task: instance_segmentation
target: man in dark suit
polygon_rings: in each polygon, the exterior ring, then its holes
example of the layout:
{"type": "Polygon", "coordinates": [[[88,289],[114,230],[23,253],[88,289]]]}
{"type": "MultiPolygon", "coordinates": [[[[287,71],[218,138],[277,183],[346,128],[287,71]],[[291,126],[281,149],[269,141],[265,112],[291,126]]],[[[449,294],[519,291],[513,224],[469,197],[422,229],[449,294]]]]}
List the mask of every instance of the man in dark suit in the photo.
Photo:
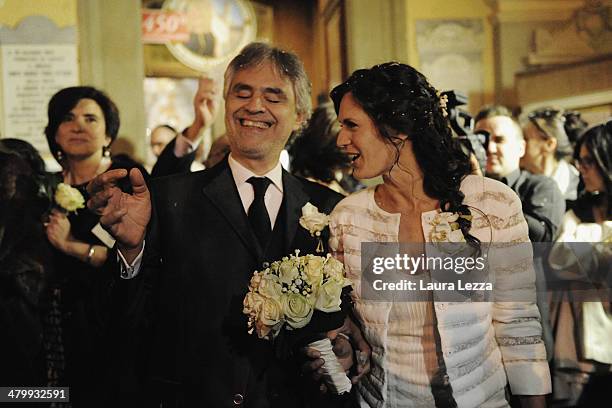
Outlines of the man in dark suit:
{"type": "MultiPolygon", "coordinates": [[[[342,197],[328,189],[289,174],[280,167],[279,155],[291,133],[299,129],[310,113],[310,86],[301,62],[295,55],[263,44],[247,45],[230,64],[225,75],[225,119],[231,154],[215,167],[201,172],[164,177],[152,181],[148,188],[138,170],[129,173],[133,194],[122,193],[114,184],[127,175],[125,170],[108,172],[95,179],[89,186],[93,196],[88,205],[102,214],[101,222],[116,238],[121,267],[121,279],[116,279],[114,298],[127,299],[122,312],[126,333],[141,336],[143,344],[152,343],[148,370],[156,392],[154,404],[165,406],[212,407],[246,406],[251,407],[302,406],[316,394],[302,392],[307,379],[298,377],[299,367],[276,357],[271,343],[247,334],[247,319],[242,313],[242,302],[254,270],[261,269],[263,262],[276,260],[299,249],[302,254],[315,252],[318,241],[298,224],[302,208],[309,202],[327,214],[342,197]]],[[[328,229],[323,232],[323,243],[328,241],[328,229]]]]}
{"type": "MultiPolygon", "coordinates": [[[[543,175],[536,175],[519,168],[520,160],[525,153],[526,145],[520,125],[515,121],[508,109],[502,106],[486,106],[476,116],[475,131],[482,130],[489,132],[489,140],[487,148],[487,156],[486,175],[501,181],[510,187],[520,197],[524,216],[528,225],[530,242],[553,242],[556,238],[565,210],[565,202],[563,196],[556,183],[553,179],[543,175]]],[[[543,334],[549,360],[553,357],[552,329],[550,325],[545,268],[544,261],[547,257],[534,247],[534,268],[536,275],[537,303],[540,310],[543,334]]]]}
{"type": "Polygon", "coordinates": [[[475,131],[484,130],[490,134],[487,149],[487,158],[486,175],[504,182],[516,192],[523,204],[523,210],[529,229],[529,237],[532,242],[551,242],[555,239],[565,211],[565,203],[561,192],[554,181],[548,177],[540,175],[535,175],[519,168],[520,160],[525,153],[525,141],[519,124],[513,119],[509,110],[502,106],[486,106],[476,116],[475,131]]]}

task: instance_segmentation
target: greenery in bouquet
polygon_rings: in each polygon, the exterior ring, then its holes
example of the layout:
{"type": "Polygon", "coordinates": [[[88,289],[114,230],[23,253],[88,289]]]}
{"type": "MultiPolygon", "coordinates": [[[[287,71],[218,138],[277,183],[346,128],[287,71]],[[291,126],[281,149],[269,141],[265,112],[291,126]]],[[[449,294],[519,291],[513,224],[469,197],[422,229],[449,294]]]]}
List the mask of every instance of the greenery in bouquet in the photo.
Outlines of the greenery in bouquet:
{"type": "Polygon", "coordinates": [[[345,277],[343,264],[330,256],[323,257],[310,254],[301,256],[297,250],[295,254],[274,262],[263,270],[254,272],[249,285],[249,290],[243,301],[243,313],[248,316],[248,333],[256,332],[259,338],[274,339],[284,327],[289,332],[307,328],[310,333],[321,333],[341,326],[344,316],[341,311],[343,289],[351,285],[345,277]]]}

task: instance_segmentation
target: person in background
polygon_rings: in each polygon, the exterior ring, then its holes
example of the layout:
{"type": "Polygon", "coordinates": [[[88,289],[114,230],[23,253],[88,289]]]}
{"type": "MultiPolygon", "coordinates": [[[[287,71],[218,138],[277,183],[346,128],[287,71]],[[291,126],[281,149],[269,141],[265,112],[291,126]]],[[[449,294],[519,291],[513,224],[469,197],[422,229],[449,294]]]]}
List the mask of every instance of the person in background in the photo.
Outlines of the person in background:
{"type": "MultiPolygon", "coordinates": [[[[134,367],[124,366],[133,360],[122,359],[122,353],[130,348],[130,339],[113,338],[120,335],[119,330],[109,331],[106,313],[97,313],[106,309],[94,303],[105,300],[97,295],[104,279],[101,267],[106,262],[110,248],[114,246],[114,240],[99,224],[99,215],[84,207],[71,212],[60,210],[58,202],[44,224],[46,235],[54,250],[55,279],[50,283],[53,296],[52,301],[59,310],[56,331],[63,339],[63,360],[54,369],[63,369],[63,373],[58,373],[60,386],[70,386],[70,396],[73,407],[105,405],[104,398],[92,398],[92,395],[108,396],[125,384],[129,384],[123,398],[128,399],[130,395],[138,399],[138,386],[132,379],[134,367]],[[110,343],[122,341],[122,346],[116,354],[110,355],[110,343]]],[[[48,123],[45,129],[45,135],[51,152],[63,169],[54,176],[55,184],[63,183],[76,189],[76,195],[80,194],[85,202],[90,197],[85,186],[98,175],[109,170],[138,168],[146,175],[144,168],[125,155],[111,156],[109,147],[117,137],[120,124],[119,112],[114,102],[103,92],[93,87],[79,86],[62,89],[52,96],[48,106],[48,123]]]]}
{"type": "Polygon", "coordinates": [[[336,144],[336,140],[340,127],[332,102],[324,102],[315,109],[307,127],[290,142],[288,151],[291,158],[290,165],[292,173],[297,175],[322,184],[344,195],[358,190],[359,183],[349,174],[350,166],[350,161],[346,153],[339,149],[336,144]]]}
{"type": "MultiPolygon", "coordinates": [[[[453,213],[457,221],[456,242],[466,241],[472,244],[528,242],[528,230],[517,195],[507,186],[495,180],[474,175],[470,161],[451,134],[445,102],[422,74],[408,65],[392,62],[356,71],[343,83],[332,90],[331,95],[341,126],[336,144],[350,157],[354,176],[362,180],[383,176],[383,183],[348,196],[337,205],[331,215],[330,245],[334,256],[345,264],[347,277],[353,282],[355,309],[367,341],[372,347],[372,370],[357,387],[360,407],[507,407],[505,388],[507,382],[525,407],[544,407],[544,394],[550,393],[550,378],[535,299],[534,272],[530,267],[531,251],[524,251],[521,257],[489,257],[497,282],[511,298],[523,290],[530,295],[522,302],[460,302],[450,303],[439,300],[444,291],[420,290],[414,301],[371,300],[364,296],[367,280],[361,268],[369,263],[363,242],[412,243],[422,246],[435,240],[434,227],[442,212],[453,213]]],[[[422,269],[415,272],[426,279],[431,271],[422,269]]]]}
{"type": "MultiPolygon", "coordinates": [[[[483,130],[489,132],[489,139],[487,147],[487,162],[485,172],[487,176],[501,181],[515,191],[522,201],[522,210],[529,228],[529,237],[531,242],[553,242],[556,237],[566,206],[561,192],[554,181],[550,178],[543,175],[536,175],[519,168],[520,160],[524,156],[526,145],[520,125],[515,121],[508,109],[502,106],[485,106],[477,115],[475,119],[475,131],[483,130]]],[[[546,295],[546,278],[543,257],[538,252],[534,257],[537,291],[537,303],[540,310],[543,333],[548,359],[552,358],[553,341],[552,336],[552,330],[549,324],[548,307],[548,299],[546,295]]]]}
{"type": "Polygon", "coordinates": [[[48,346],[44,322],[48,309],[47,282],[53,274],[51,259],[51,249],[39,222],[50,204],[45,193],[45,180],[44,163],[34,148],[24,140],[8,139],[0,139],[0,327],[2,331],[0,338],[0,382],[1,386],[54,386],[54,379],[47,376],[48,368],[48,361],[54,358],[48,346]]]}
{"type": "Polygon", "coordinates": [[[534,174],[541,174],[551,178],[556,182],[566,201],[576,200],[579,181],[579,171],[569,162],[574,151],[564,127],[566,121],[562,110],[543,108],[529,113],[523,125],[523,133],[526,144],[525,153],[520,162],[520,167],[534,174]]]}
{"type": "Polygon", "coordinates": [[[228,139],[226,134],[223,134],[212,143],[210,151],[205,161],[204,160],[204,165],[206,168],[210,168],[214,166],[225,158],[230,152],[230,147],[228,139]]]}
{"type": "MultiPolygon", "coordinates": [[[[156,127],[151,133],[151,148],[156,158],[160,156],[165,147],[177,136],[178,133],[172,126],[165,124],[156,127]]],[[[191,164],[190,171],[197,171],[202,170],[205,168],[201,161],[204,145],[200,142],[194,153],[194,160],[191,164]]]]}
{"type": "Polygon", "coordinates": [[[198,148],[200,147],[203,134],[211,128],[219,112],[220,97],[218,86],[213,79],[205,77],[200,77],[198,84],[198,88],[193,100],[194,114],[194,119],[191,124],[166,145],[154,166],[152,172],[152,177],[158,177],[173,174],[190,172],[198,154],[198,148]]]}
{"type": "Polygon", "coordinates": [[[566,133],[573,149],[580,137],[588,127],[590,125],[581,117],[581,113],[577,111],[572,111],[566,110],[563,114],[565,118],[564,127],[566,133]]]}
{"type": "Polygon", "coordinates": [[[550,253],[548,260],[556,280],[564,283],[562,290],[554,291],[551,305],[551,314],[555,339],[553,366],[553,402],[555,407],[577,406],[584,407],[598,406],[608,398],[610,385],[612,381],[611,369],[612,365],[612,316],[610,308],[610,265],[612,261],[612,120],[587,130],[577,143],[575,153],[576,163],[584,181],[585,193],[579,197],[573,209],[567,212],[563,220],[560,236],[550,253]],[[592,294],[584,297],[585,283],[592,294]],[[584,250],[586,242],[597,243],[584,250]]]}
{"type": "Polygon", "coordinates": [[[167,124],[157,125],[151,132],[150,137],[150,146],[153,153],[156,158],[158,158],[168,143],[169,143],[176,137],[177,133],[176,129],[171,126],[167,124]]]}
{"type": "Polygon", "coordinates": [[[532,242],[552,242],[555,238],[565,211],[565,204],[561,192],[554,181],[544,175],[535,175],[519,168],[520,159],[525,153],[525,142],[521,128],[513,118],[509,110],[502,106],[486,106],[475,116],[475,131],[483,130],[489,132],[489,140],[487,150],[486,176],[499,180],[513,189],[519,196],[523,204],[523,212],[529,226],[529,237],[532,242]]]}

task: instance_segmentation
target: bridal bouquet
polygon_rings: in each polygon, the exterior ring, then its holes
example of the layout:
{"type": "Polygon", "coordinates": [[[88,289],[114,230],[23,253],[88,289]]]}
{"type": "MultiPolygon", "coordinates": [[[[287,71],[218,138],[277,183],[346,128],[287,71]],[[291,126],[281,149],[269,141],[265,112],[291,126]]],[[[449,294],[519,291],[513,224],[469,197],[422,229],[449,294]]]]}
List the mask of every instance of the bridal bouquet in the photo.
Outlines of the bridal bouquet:
{"type": "Polygon", "coordinates": [[[243,313],[248,316],[248,333],[256,332],[260,338],[275,339],[282,329],[301,334],[297,337],[304,339],[325,337],[320,340],[307,342],[309,346],[317,349],[325,361],[323,368],[326,380],[333,390],[339,394],[350,391],[351,384],[334,355],[330,340],[321,334],[340,327],[344,319],[341,309],[341,299],[344,287],[349,286],[349,281],[345,278],[343,264],[328,255],[324,257],[312,255],[299,256],[299,250],[296,254],[274,262],[265,269],[254,273],[249,285],[249,290],[243,301],[243,313]]]}

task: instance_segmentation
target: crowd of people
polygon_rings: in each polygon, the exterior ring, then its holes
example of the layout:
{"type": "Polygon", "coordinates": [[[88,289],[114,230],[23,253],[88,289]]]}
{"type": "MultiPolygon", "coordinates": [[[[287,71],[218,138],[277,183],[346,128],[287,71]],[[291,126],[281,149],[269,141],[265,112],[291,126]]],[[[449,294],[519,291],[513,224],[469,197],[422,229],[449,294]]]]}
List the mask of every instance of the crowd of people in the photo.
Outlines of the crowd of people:
{"type": "MultiPolygon", "coordinates": [[[[70,386],[70,401],[53,405],[68,407],[232,407],[552,407],[594,406],[612,382],[612,319],[609,294],[612,230],[612,121],[588,126],[577,113],[546,107],[516,117],[504,106],[483,106],[474,118],[474,131],[487,135],[485,177],[476,168],[450,127],[445,98],[415,68],[395,61],[357,70],[312,112],[310,84],[301,60],[293,53],[262,43],[250,43],[227,65],[222,92],[211,79],[201,79],[194,100],[194,121],[182,131],[162,123],[151,132],[151,146],[158,160],[149,171],[128,156],[109,153],[120,129],[119,110],[105,92],[85,85],[62,89],[50,99],[45,134],[50,151],[63,170],[49,174],[38,152],[23,140],[0,138],[0,384],[4,386],[70,386]],[[248,334],[243,302],[254,270],[294,253],[329,253],[344,264],[350,295],[343,298],[344,324],[329,334],[335,355],[354,385],[352,391],[338,396],[324,384],[325,362],[318,350],[301,346],[282,353],[280,343],[248,334]],[[520,257],[489,257],[499,299],[470,302],[444,302],[435,289],[423,291],[415,301],[372,300],[366,294],[367,243],[410,243],[424,249],[439,241],[462,242],[480,251],[489,246],[520,247],[520,257]],[[217,139],[203,163],[201,137],[217,119],[221,95],[225,101],[225,134],[217,139]],[[302,213],[309,203],[326,220],[316,236],[303,226],[302,213]],[[452,217],[448,231],[439,232],[442,217],[452,217]],[[380,185],[365,187],[360,181],[380,177],[380,185]],[[291,158],[286,170],[279,160],[285,149],[291,158]],[[576,251],[575,242],[592,243],[585,252],[576,251]]],[[[416,275],[431,280],[431,272],[423,267],[416,275]]]]}

